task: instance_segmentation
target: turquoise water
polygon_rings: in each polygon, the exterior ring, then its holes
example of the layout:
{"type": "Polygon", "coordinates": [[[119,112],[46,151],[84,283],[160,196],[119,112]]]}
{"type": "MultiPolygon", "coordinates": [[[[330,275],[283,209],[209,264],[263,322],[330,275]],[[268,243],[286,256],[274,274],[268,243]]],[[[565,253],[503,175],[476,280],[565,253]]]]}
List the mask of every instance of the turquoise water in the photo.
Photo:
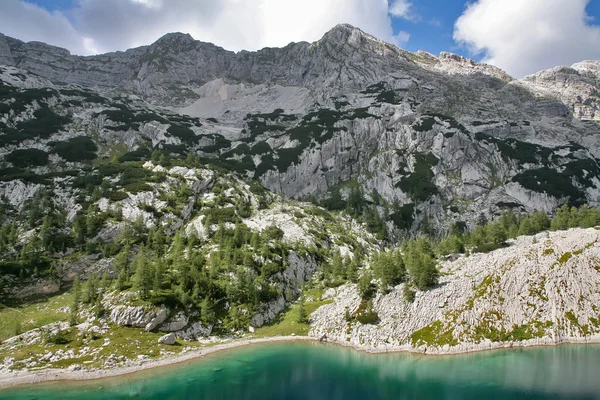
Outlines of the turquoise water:
{"type": "Polygon", "coordinates": [[[336,346],[313,343],[283,343],[256,345],[214,354],[202,359],[175,366],[150,370],[122,377],[85,382],[58,382],[36,385],[25,388],[0,391],[0,399],[151,399],[290,399],[331,400],[378,399],[587,399],[600,398],[600,346],[584,345],[496,351],[445,357],[426,357],[401,354],[371,355],[336,346]]]}

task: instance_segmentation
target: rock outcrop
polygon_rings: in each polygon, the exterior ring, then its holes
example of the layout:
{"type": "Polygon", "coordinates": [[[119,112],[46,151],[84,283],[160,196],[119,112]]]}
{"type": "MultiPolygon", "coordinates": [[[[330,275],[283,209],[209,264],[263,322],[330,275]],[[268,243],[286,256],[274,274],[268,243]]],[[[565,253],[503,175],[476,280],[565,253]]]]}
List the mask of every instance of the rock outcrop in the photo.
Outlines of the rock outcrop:
{"type": "Polygon", "coordinates": [[[151,331],[164,322],[167,318],[168,314],[166,308],[156,308],[148,306],[139,306],[117,305],[110,310],[110,321],[118,325],[124,326],[144,328],[147,331],[151,331]]]}
{"type": "Polygon", "coordinates": [[[379,294],[372,302],[380,321],[374,325],[365,325],[355,321],[349,323],[345,318],[346,310],[353,314],[362,302],[353,284],[326,293],[335,301],[321,307],[311,315],[311,336],[318,337],[326,334],[328,339],[347,345],[378,351],[403,349],[431,354],[470,351],[511,346],[520,346],[569,342],[583,342],[600,339],[600,249],[599,232],[595,229],[575,229],[521,237],[512,242],[509,247],[486,254],[476,254],[441,264],[442,276],[438,287],[424,292],[417,292],[414,302],[405,301],[401,284],[387,294],[379,294]]]}

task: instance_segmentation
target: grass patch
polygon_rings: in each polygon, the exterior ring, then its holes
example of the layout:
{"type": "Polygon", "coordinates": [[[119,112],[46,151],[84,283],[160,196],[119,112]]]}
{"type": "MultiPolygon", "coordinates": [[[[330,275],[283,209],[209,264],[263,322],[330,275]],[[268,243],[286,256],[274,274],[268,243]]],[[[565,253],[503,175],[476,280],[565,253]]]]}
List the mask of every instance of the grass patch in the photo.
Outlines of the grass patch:
{"type": "MultiPolygon", "coordinates": [[[[307,336],[311,326],[307,323],[298,323],[300,303],[295,303],[283,314],[274,322],[270,324],[257,329],[254,336],[258,338],[278,336],[288,336],[292,334],[299,336],[307,336]]],[[[332,300],[321,300],[317,301],[303,303],[306,314],[310,316],[318,308],[323,305],[332,303],[332,300]]]]}
{"type": "Polygon", "coordinates": [[[21,333],[55,322],[64,321],[68,320],[70,314],[57,311],[62,307],[69,306],[72,302],[72,296],[69,292],[64,294],[47,298],[35,303],[19,305],[12,307],[7,307],[0,309],[0,342],[17,335],[16,329],[19,324],[21,333]]]}
{"type": "Polygon", "coordinates": [[[442,322],[438,320],[430,324],[415,332],[411,335],[411,343],[413,347],[418,347],[422,345],[442,347],[440,346],[448,345],[453,346],[458,345],[458,340],[452,336],[452,328],[446,328],[442,322]]]}
{"type": "Polygon", "coordinates": [[[572,258],[573,254],[571,252],[567,252],[563,254],[562,254],[558,261],[559,261],[560,264],[564,264],[570,260],[572,258]]]}

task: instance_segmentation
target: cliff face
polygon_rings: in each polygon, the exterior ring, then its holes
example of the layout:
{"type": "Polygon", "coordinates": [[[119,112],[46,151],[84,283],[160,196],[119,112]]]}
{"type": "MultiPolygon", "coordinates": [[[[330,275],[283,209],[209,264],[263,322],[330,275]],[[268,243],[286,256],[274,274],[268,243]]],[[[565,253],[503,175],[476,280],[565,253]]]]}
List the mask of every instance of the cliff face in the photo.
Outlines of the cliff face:
{"type": "MultiPolygon", "coordinates": [[[[124,139],[130,150],[183,144],[190,150],[226,163],[289,198],[325,197],[334,189],[357,181],[368,199],[377,192],[394,218],[399,229],[416,228],[423,219],[433,220],[442,228],[459,218],[471,224],[480,213],[490,216],[508,207],[524,211],[539,209],[550,211],[563,202],[597,204],[600,192],[597,129],[598,62],[588,61],[566,68],[555,68],[518,81],[496,68],[444,52],[438,57],[424,52],[408,53],[348,25],[338,25],[315,43],[293,43],[283,48],[234,53],[183,34],[168,34],[154,44],[122,52],[89,57],[72,56],[66,50],[40,43],[26,43],[0,35],[0,61],[22,71],[4,69],[3,82],[14,87],[80,85],[91,89],[108,99],[135,94],[139,107],[160,114],[175,111],[202,118],[202,124],[191,127],[204,146],[183,141],[167,132],[171,124],[158,121],[129,125],[121,134],[110,128],[111,101],[92,104],[82,102],[83,111],[74,113],[75,124],[63,126],[62,136],[84,133],[109,143],[124,139]],[[216,133],[225,139],[220,146],[206,147],[216,133]]],[[[7,107],[2,118],[11,129],[18,121],[32,117],[39,103],[33,104],[28,112],[10,112],[10,96],[2,100],[7,107]]],[[[19,148],[45,145],[43,140],[4,147],[6,152],[19,148]]],[[[50,108],[71,99],[60,91],[50,108]]]]}

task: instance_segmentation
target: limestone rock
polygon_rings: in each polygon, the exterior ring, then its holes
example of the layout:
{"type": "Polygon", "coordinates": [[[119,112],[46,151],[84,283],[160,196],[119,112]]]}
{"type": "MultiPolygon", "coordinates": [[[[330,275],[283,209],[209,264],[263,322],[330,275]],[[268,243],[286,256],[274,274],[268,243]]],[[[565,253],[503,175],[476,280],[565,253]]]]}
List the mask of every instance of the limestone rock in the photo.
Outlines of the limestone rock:
{"type": "Polygon", "coordinates": [[[158,343],[161,344],[171,345],[175,344],[176,340],[176,337],[174,333],[170,333],[163,336],[158,339],[158,343]]]}
{"type": "Polygon", "coordinates": [[[171,332],[180,331],[188,325],[189,319],[184,312],[180,311],[174,316],[167,320],[167,322],[162,323],[159,327],[159,331],[164,332],[171,332]]]}
{"type": "Polygon", "coordinates": [[[144,328],[148,331],[154,330],[157,326],[165,321],[167,317],[167,310],[164,308],[156,309],[152,307],[144,306],[139,306],[117,305],[110,310],[110,321],[119,325],[144,328]]]}
{"type": "Polygon", "coordinates": [[[212,332],[212,326],[205,326],[200,322],[192,322],[187,329],[175,332],[176,336],[179,338],[190,341],[197,340],[201,338],[210,336],[212,332]]]}

